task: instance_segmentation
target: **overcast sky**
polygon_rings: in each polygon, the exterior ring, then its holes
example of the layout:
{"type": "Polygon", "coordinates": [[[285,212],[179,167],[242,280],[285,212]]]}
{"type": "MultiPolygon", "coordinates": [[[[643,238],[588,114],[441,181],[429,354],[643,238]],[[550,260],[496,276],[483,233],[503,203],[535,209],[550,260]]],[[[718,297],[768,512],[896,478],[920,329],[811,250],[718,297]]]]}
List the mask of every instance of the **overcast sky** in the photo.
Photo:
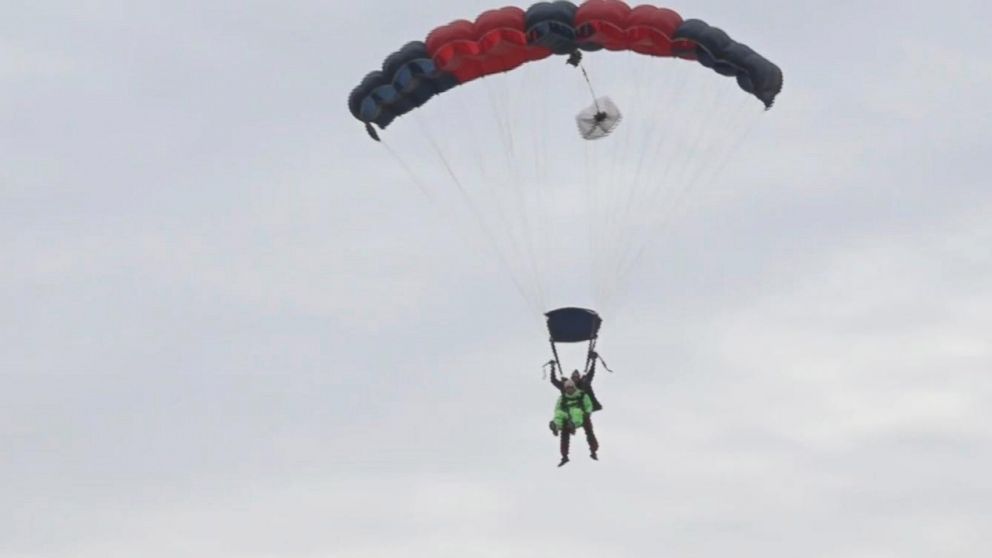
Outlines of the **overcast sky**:
{"type": "Polygon", "coordinates": [[[621,308],[604,325],[601,349],[617,374],[599,377],[601,462],[590,461],[577,440],[572,464],[557,470],[557,446],[546,427],[555,394],[539,377],[548,347],[534,317],[492,257],[457,239],[383,149],[369,140],[344,106],[349,90],[390,51],[438,24],[494,7],[484,1],[2,1],[0,22],[0,557],[499,557],[596,556],[901,558],[986,556],[992,541],[992,196],[987,169],[992,146],[991,4],[978,1],[680,1],[670,7],[726,28],[785,69],[786,90],[750,134],[755,147],[731,162],[714,192],[640,262],[621,308]]]}

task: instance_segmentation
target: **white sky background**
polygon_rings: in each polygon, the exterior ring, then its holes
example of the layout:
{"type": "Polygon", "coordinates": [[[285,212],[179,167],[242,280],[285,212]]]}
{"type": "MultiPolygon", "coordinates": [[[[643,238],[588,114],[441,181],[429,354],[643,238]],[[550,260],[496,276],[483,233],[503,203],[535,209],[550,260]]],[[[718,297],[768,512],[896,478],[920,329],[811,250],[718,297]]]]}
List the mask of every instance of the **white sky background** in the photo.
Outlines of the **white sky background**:
{"type": "Polygon", "coordinates": [[[603,460],[591,463],[577,439],[572,464],[556,470],[557,442],[545,429],[555,393],[538,376],[548,351],[527,310],[492,260],[456,238],[346,111],[346,94],[385,54],[437,24],[493,7],[487,2],[33,2],[5,0],[0,21],[0,558],[209,556],[213,557],[548,556],[985,557],[992,530],[992,202],[986,161],[992,149],[990,5],[984,2],[679,2],[670,7],[725,28],[785,68],[786,90],[753,134],[755,146],[731,164],[721,195],[689,215],[638,269],[626,308],[604,326],[602,350],[618,374],[597,379],[606,410],[597,416],[603,460]]]}

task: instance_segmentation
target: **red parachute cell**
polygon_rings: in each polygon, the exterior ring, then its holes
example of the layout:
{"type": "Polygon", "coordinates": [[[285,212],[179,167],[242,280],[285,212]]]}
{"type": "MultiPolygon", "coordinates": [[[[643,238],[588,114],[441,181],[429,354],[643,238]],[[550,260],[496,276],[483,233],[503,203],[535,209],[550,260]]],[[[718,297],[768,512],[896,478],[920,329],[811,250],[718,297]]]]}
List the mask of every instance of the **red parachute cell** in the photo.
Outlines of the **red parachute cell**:
{"type": "Polygon", "coordinates": [[[576,13],[574,21],[580,40],[593,43],[601,46],[606,49],[615,51],[628,50],[628,42],[626,34],[627,19],[631,11],[630,7],[625,3],[617,0],[592,0],[581,5],[576,13]]]}
{"type": "Polygon", "coordinates": [[[528,45],[525,24],[525,13],[521,8],[508,7],[484,12],[473,23],[466,20],[458,20],[429,32],[425,42],[428,52],[439,70],[453,74],[461,84],[484,76],[512,70],[527,62],[538,60],[550,56],[552,52],[546,48],[528,45]]]}
{"type": "Polygon", "coordinates": [[[627,31],[630,50],[643,54],[658,56],[672,56],[673,52],[693,52],[695,45],[689,41],[672,39],[683,22],[682,17],[673,10],[644,5],[633,9],[628,20],[628,27],[627,31]]]}
{"type": "Polygon", "coordinates": [[[679,56],[683,58],[692,58],[693,43],[683,40],[673,40],[677,30],[683,23],[682,17],[672,10],[648,5],[642,5],[632,8],[621,0],[588,0],[579,7],[575,17],[575,23],[580,39],[584,42],[597,44],[608,50],[618,51],[629,50],[643,54],[657,56],[679,56]]]}

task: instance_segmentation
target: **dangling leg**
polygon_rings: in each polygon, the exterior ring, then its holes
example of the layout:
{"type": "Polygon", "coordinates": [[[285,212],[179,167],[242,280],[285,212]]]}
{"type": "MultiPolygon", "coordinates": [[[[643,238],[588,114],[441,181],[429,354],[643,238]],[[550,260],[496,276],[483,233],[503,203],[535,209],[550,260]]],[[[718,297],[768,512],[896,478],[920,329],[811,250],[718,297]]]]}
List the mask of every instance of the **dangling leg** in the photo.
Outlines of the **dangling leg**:
{"type": "Polygon", "coordinates": [[[594,460],[598,460],[598,456],[597,454],[599,447],[598,441],[594,432],[591,417],[587,415],[583,423],[583,428],[585,431],[587,441],[590,451],[590,457],[594,460]]]}
{"type": "Polygon", "coordinates": [[[573,407],[569,409],[567,413],[562,410],[563,423],[561,444],[562,460],[558,467],[563,465],[569,461],[569,445],[570,437],[577,432],[577,425],[583,424],[584,413],[579,409],[573,407]]]}
{"type": "Polygon", "coordinates": [[[559,468],[569,462],[569,455],[570,437],[575,431],[574,427],[569,423],[565,423],[565,424],[561,431],[560,442],[561,460],[558,466],[559,468]]]}
{"type": "Polygon", "coordinates": [[[564,430],[569,417],[564,411],[557,407],[554,410],[553,420],[549,422],[549,427],[554,436],[558,436],[560,431],[564,430]]]}
{"type": "Polygon", "coordinates": [[[559,467],[563,466],[568,460],[570,436],[574,431],[574,427],[571,426],[571,422],[567,413],[560,408],[556,407],[553,420],[549,424],[550,429],[555,436],[560,436],[560,449],[562,458],[559,467]]]}

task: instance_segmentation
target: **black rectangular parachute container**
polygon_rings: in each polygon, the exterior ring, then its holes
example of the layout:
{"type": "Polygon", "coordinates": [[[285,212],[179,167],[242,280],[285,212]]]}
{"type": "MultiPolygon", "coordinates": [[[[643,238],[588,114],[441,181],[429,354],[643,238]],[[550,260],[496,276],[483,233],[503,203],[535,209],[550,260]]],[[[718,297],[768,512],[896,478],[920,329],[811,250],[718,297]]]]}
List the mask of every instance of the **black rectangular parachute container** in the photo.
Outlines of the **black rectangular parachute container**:
{"type": "Polygon", "coordinates": [[[602,320],[598,314],[591,310],[579,308],[562,308],[546,313],[548,328],[552,342],[572,343],[596,340],[602,320]]]}
{"type": "Polygon", "coordinates": [[[554,310],[546,313],[547,325],[550,336],[550,342],[555,359],[559,369],[562,370],[556,343],[574,343],[589,342],[589,347],[586,368],[587,373],[591,366],[596,342],[602,322],[601,318],[595,311],[582,308],[568,307],[554,310]]]}

